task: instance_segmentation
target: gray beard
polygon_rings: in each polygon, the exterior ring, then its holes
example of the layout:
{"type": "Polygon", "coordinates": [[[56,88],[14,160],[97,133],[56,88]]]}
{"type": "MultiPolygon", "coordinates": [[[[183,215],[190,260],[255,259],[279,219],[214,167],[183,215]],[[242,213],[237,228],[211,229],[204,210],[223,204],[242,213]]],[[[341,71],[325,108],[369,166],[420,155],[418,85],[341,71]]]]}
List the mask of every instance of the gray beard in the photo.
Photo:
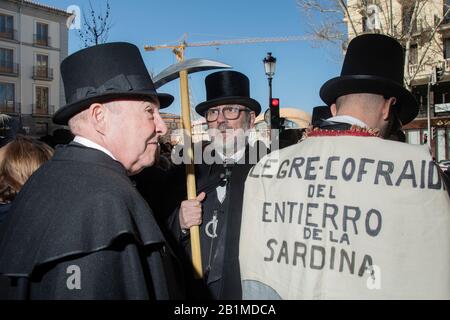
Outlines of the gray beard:
{"type": "MultiPolygon", "coordinates": [[[[215,131],[211,134],[210,132],[211,142],[214,149],[227,157],[231,156],[241,150],[245,148],[248,140],[247,133],[249,125],[246,123],[242,129],[238,129],[235,131],[233,131],[233,135],[228,135],[224,142],[222,135],[219,131],[215,131]]],[[[217,129],[220,130],[225,130],[232,131],[233,129],[226,128],[226,126],[222,126],[217,129]]]]}

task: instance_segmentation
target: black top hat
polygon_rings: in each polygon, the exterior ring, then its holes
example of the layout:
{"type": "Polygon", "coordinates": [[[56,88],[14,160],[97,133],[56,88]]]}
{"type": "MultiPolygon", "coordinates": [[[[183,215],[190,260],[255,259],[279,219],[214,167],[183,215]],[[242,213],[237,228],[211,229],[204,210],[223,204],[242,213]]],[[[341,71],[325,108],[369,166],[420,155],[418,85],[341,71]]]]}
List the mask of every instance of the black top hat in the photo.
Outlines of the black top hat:
{"type": "Polygon", "coordinates": [[[61,74],[64,84],[66,101],[66,105],[57,110],[53,117],[55,123],[65,125],[72,116],[86,109],[94,102],[103,102],[117,98],[126,98],[144,100],[152,100],[157,96],[161,108],[169,106],[173,100],[173,96],[156,92],[153,83],[138,49],[134,44],[119,42],[98,45],[81,50],[65,58],[61,64],[61,74]]]}
{"type": "Polygon", "coordinates": [[[388,97],[395,97],[397,101],[394,107],[399,120],[404,124],[411,122],[417,116],[419,108],[417,102],[411,93],[403,87],[404,67],[404,50],[398,41],[388,36],[379,34],[365,34],[356,37],[350,42],[348,48],[344,61],[340,77],[333,78],[325,83],[320,90],[320,95],[323,101],[328,105],[333,104],[338,97],[353,93],[368,93],[379,94],[388,97]]]}
{"type": "Polygon", "coordinates": [[[332,115],[331,110],[329,106],[316,106],[315,108],[314,106],[312,113],[312,117],[311,124],[315,127],[323,120],[325,120],[332,117],[332,115]]]}
{"type": "Polygon", "coordinates": [[[261,112],[261,107],[259,103],[250,97],[249,78],[242,73],[234,71],[219,71],[221,72],[216,72],[209,75],[205,78],[205,82],[207,95],[207,101],[201,103],[196,106],[196,110],[200,115],[204,116],[207,110],[212,107],[225,104],[234,104],[232,103],[243,105],[254,111],[257,116],[261,112]]]}

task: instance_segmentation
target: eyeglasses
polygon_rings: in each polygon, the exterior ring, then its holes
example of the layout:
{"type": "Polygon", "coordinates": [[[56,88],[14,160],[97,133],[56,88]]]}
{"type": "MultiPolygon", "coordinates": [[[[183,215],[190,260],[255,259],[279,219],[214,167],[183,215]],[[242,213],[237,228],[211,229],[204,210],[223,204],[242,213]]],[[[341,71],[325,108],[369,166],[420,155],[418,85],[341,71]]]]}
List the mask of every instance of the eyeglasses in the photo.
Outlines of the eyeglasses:
{"type": "Polygon", "coordinates": [[[252,111],[248,109],[242,109],[237,106],[226,106],[228,107],[223,107],[222,110],[218,109],[211,109],[207,110],[206,114],[206,118],[207,122],[213,122],[217,120],[220,112],[222,112],[223,115],[225,119],[230,120],[234,120],[240,117],[240,112],[248,112],[252,111]]]}

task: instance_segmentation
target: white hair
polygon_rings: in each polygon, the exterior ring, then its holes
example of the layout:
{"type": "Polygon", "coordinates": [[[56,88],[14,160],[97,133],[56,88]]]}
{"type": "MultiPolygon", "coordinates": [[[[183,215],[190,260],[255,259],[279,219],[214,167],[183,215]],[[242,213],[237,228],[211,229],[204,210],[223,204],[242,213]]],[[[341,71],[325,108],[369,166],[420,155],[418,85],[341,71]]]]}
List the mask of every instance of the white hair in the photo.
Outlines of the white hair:
{"type": "MultiPolygon", "coordinates": [[[[83,126],[88,122],[89,116],[89,111],[90,110],[86,109],[73,116],[68,122],[68,125],[71,132],[75,135],[79,135],[83,129],[83,126]]],[[[121,104],[117,101],[109,101],[101,104],[108,108],[111,112],[116,114],[120,113],[123,108],[120,108],[121,104]]]]}
{"type": "Polygon", "coordinates": [[[86,109],[73,116],[73,117],[69,119],[68,124],[69,128],[73,135],[79,135],[83,129],[82,129],[85,123],[87,122],[88,118],[88,109],[86,109]]]}

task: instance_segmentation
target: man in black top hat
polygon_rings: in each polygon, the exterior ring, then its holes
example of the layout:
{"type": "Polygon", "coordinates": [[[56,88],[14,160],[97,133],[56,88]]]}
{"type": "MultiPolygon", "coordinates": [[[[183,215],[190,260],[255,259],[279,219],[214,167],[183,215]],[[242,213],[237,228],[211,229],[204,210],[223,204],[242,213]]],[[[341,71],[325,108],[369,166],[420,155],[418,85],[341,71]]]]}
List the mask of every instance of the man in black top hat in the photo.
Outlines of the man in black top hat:
{"type": "Polygon", "coordinates": [[[428,151],[423,147],[381,139],[389,134],[390,126],[397,121],[404,124],[413,120],[418,112],[418,105],[410,92],[403,88],[404,51],[399,42],[388,36],[377,34],[364,34],[353,39],[349,44],[340,77],[329,80],[322,86],[320,94],[325,103],[331,106],[333,117],[324,121],[318,128],[308,130],[302,143],[272,153],[256,165],[249,174],[246,181],[241,226],[239,256],[243,295],[246,299],[450,299],[449,268],[450,202],[439,172],[428,151]]]}
{"type": "Polygon", "coordinates": [[[56,124],[68,125],[75,137],[73,142],[56,150],[54,157],[37,171],[22,188],[0,233],[0,298],[19,299],[159,299],[180,298],[170,249],[156,222],[151,210],[133,186],[128,176],[152,165],[156,155],[158,139],[167,129],[158,111],[174,101],[171,95],[157,93],[137,47],[128,43],[108,43],[81,50],[66,58],[61,65],[67,103],[55,113],[53,119],[56,124]]]}
{"type": "Polygon", "coordinates": [[[342,69],[341,75],[326,82],[320,90],[320,96],[325,103],[330,106],[333,117],[322,123],[320,127],[330,129],[347,129],[354,125],[364,128],[378,129],[381,137],[387,138],[392,131],[393,127],[400,127],[412,121],[418,114],[418,104],[413,96],[403,85],[403,74],[404,56],[403,49],[395,39],[380,34],[369,34],[358,37],[357,41],[353,41],[351,49],[347,51],[342,69]]]}
{"type": "Polygon", "coordinates": [[[241,299],[241,289],[238,258],[238,247],[244,182],[249,170],[258,160],[258,152],[266,153],[267,149],[260,145],[249,146],[247,137],[250,129],[254,127],[255,118],[261,111],[260,103],[250,97],[249,79],[243,74],[235,71],[220,71],[208,75],[205,80],[207,100],[196,106],[196,111],[205,118],[208,125],[211,143],[203,148],[203,163],[196,165],[195,169],[197,190],[199,194],[196,200],[182,201],[180,209],[172,215],[171,226],[175,235],[179,240],[186,254],[186,264],[187,277],[193,278],[193,272],[190,268],[190,253],[189,227],[200,224],[200,239],[204,277],[204,283],[191,280],[189,294],[189,298],[241,299]]]}
{"type": "Polygon", "coordinates": [[[313,108],[312,113],[311,126],[316,127],[320,126],[323,122],[323,121],[328,119],[332,117],[331,111],[329,106],[317,106],[313,108]]]}

